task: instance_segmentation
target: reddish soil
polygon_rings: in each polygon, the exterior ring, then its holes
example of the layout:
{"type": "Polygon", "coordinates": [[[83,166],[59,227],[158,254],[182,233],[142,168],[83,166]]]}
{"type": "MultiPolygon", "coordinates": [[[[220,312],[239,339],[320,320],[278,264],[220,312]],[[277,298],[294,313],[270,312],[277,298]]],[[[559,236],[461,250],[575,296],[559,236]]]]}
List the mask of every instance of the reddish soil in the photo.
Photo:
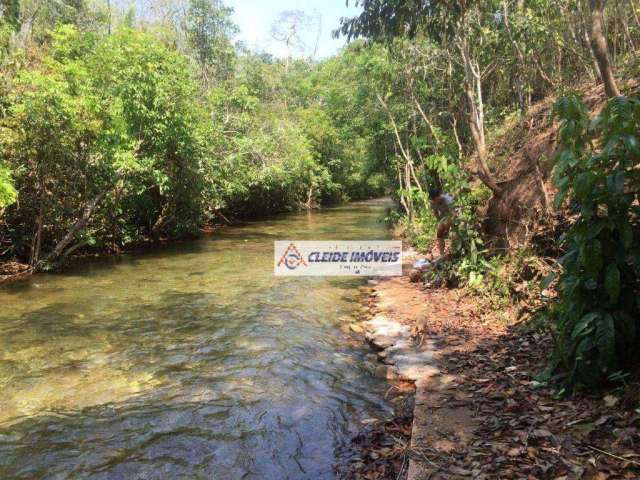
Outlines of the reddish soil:
{"type": "MultiPolygon", "coordinates": [[[[420,468],[414,468],[412,480],[463,478],[488,479],[597,479],[640,478],[640,414],[637,390],[631,387],[625,391],[558,399],[556,390],[537,381],[535,376],[545,368],[552,343],[551,333],[544,330],[536,330],[523,323],[508,325],[496,321],[494,312],[480,310],[478,299],[461,289],[426,289],[422,284],[411,284],[406,276],[380,281],[369,300],[371,313],[383,312],[411,325],[417,341],[427,338],[436,341],[438,361],[442,374],[423,386],[427,393],[421,401],[418,394],[414,420],[425,424],[409,448],[406,438],[384,446],[377,444],[376,434],[386,438],[385,425],[378,426],[377,433],[360,443],[376,457],[374,462],[362,462],[345,478],[362,479],[407,478],[406,455],[420,468]]],[[[406,416],[399,418],[406,434],[406,416]]]]}

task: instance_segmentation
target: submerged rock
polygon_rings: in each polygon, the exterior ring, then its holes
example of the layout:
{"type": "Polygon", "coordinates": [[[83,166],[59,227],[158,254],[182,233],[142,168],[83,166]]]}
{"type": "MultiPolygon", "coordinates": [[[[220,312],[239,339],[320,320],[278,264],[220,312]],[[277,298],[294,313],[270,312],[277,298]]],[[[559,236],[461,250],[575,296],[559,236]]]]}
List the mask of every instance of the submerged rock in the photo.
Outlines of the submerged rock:
{"type": "Polygon", "coordinates": [[[378,358],[385,364],[376,368],[376,375],[382,378],[392,379],[399,377],[414,381],[436,375],[439,371],[434,365],[433,342],[426,342],[417,346],[412,338],[409,326],[383,315],[378,315],[363,324],[366,328],[366,337],[372,345],[379,349],[378,358]]]}

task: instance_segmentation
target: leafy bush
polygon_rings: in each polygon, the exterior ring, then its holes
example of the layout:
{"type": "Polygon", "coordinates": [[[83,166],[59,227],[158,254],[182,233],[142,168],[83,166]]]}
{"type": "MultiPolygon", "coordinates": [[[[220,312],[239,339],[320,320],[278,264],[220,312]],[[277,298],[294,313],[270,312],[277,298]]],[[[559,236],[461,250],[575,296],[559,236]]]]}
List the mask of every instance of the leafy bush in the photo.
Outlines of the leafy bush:
{"type": "Polygon", "coordinates": [[[12,204],[16,200],[17,194],[13,185],[13,184],[9,169],[1,164],[0,165],[0,209],[6,206],[12,204]]]}
{"type": "Polygon", "coordinates": [[[583,388],[594,388],[631,367],[638,358],[638,343],[640,331],[640,299],[638,295],[638,268],[640,264],[640,232],[638,228],[640,175],[640,100],[622,97],[611,99],[601,114],[590,122],[585,104],[575,94],[558,100],[554,108],[561,121],[559,135],[561,146],[555,170],[555,182],[559,189],[556,199],[557,207],[567,200],[575,219],[565,238],[567,252],[561,260],[563,271],[559,284],[559,300],[554,310],[558,328],[557,342],[550,371],[556,371],[564,381],[567,391],[583,388]]]}

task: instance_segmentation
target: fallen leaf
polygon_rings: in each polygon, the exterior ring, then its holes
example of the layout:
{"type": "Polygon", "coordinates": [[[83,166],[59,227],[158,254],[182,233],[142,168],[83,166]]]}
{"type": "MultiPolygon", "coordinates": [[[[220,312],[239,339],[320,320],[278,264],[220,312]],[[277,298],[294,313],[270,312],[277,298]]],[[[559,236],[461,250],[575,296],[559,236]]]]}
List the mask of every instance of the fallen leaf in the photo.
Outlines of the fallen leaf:
{"type": "Polygon", "coordinates": [[[520,455],[521,454],[521,450],[519,448],[515,447],[513,448],[512,448],[508,451],[507,455],[511,457],[516,457],[520,455]]]}

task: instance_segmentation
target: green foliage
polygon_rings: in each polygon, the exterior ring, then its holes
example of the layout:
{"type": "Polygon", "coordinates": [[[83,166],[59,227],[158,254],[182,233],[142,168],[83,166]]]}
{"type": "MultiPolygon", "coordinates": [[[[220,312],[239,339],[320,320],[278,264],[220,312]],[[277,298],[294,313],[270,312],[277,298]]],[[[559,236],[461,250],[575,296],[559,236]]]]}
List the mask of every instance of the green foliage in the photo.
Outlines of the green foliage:
{"type": "Polygon", "coordinates": [[[7,211],[17,255],[34,258],[38,253],[23,250],[30,244],[27,239],[43,229],[37,226],[47,219],[46,236],[38,243],[48,250],[66,234],[92,199],[102,194],[102,208],[94,216],[86,231],[79,234],[78,241],[94,244],[108,242],[121,245],[147,235],[179,236],[192,233],[199,227],[201,178],[204,137],[199,123],[203,115],[192,102],[197,87],[184,59],[143,34],[126,30],[102,39],[92,34],[81,34],[72,27],[63,27],[54,33],[50,51],[39,68],[21,72],[15,84],[9,115],[2,125],[4,136],[0,147],[14,172],[21,202],[20,208],[7,211]]]}
{"type": "Polygon", "coordinates": [[[223,80],[228,79],[232,73],[235,54],[229,38],[235,33],[237,29],[230,19],[233,9],[223,6],[220,0],[190,0],[185,21],[185,28],[188,42],[195,54],[195,58],[199,67],[201,78],[205,85],[223,80]]]}
{"type": "Polygon", "coordinates": [[[144,241],[195,235],[202,225],[233,217],[251,217],[383,194],[389,182],[379,163],[362,112],[358,118],[341,116],[339,99],[348,98],[362,81],[346,59],[316,64],[295,60],[286,70],[282,63],[248,53],[236,54],[230,44],[230,10],[217,3],[192,2],[184,20],[184,32],[174,36],[189,40],[182,52],[170,40],[172,33],[144,33],[136,29],[133,15],[123,17],[124,25],[108,34],[68,24],[40,32],[47,48],[37,49],[28,63],[15,62],[11,74],[1,78],[8,94],[2,97],[0,121],[0,154],[8,166],[0,171],[0,203],[4,208],[0,237],[6,256],[46,269],[53,251],[58,258],[83,249],[115,250],[144,241]],[[334,75],[343,76],[348,82],[335,88],[334,75]],[[60,243],[71,233],[71,242],[60,243]]]}
{"type": "Polygon", "coordinates": [[[575,94],[558,100],[555,109],[562,122],[559,133],[562,148],[557,157],[555,181],[559,189],[555,205],[560,206],[567,200],[576,218],[565,238],[567,251],[562,260],[563,271],[559,287],[560,298],[555,310],[558,327],[558,335],[553,366],[560,372],[568,391],[585,387],[592,388],[601,385],[621,370],[629,369],[638,358],[640,305],[638,301],[638,277],[640,262],[640,240],[638,196],[640,189],[640,100],[620,96],[611,100],[601,114],[590,121],[584,104],[575,94]]]}
{"type": "Polygon", "coordinates": [[[17,195],[17,193],[13,184],[10,172],[7,167],[0,164],[0,213],[3,208],[15,202],[17,195]]]}

